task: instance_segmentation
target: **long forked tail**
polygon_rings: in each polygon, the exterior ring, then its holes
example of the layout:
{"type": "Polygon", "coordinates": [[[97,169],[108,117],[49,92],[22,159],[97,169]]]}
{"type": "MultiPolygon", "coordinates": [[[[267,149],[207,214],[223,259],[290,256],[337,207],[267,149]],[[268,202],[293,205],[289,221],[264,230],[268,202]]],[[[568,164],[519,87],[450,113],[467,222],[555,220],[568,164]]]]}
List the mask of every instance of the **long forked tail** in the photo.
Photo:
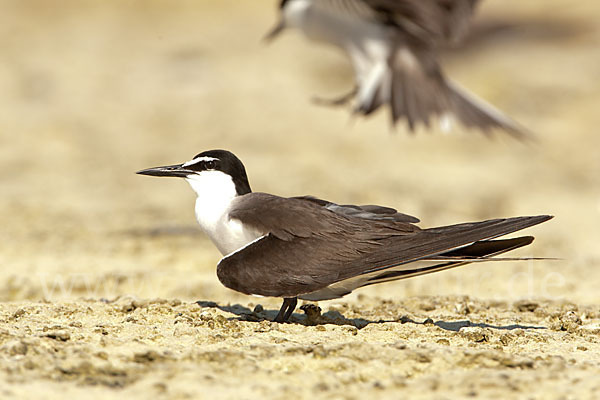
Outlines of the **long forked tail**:
{"type": "Polygon", "coordinates": [[[400,266],[405,265],[407,269],[412,269],[411,262],[435,259],[439,256],[444,256],[453,251],[464,248],[478,242],[489,241],[497,238],[544,222],[552,218],[552,216],[541,215],[535,216],[517,217],[451,225],[425,229],[407,237],[402,236],[391,238],[377,251],[346,265],[346,269],[340,274],[340,280],[345,278],[368,273],[387,270],[400,266]]]}
{"type": "Polygon", "coordinates": [[[534,238],[529,236],[501,240],[495,238],[539,224],[553,218],[546,215],[510,218],[470,223],[465,223],[422,230],[423,239],[417,239],[414,244],[409,244],[403,252],[406,259],[402,262],[394,262],[394,256],[390,254],[388,266],[376,268],[372,272],[379,270],[381,274],[370,274],[370,279],[364,285],[417,276],[452,268],[474,262],[494,260],[497,255],[528,245],[533,242],[534,238]],[[411,262],[411,256],[417,263],[411,262]]]}
{"type": "Polygon", "coordinates": [[[534,237],[529,236],[507,239],[502,239],[479,241],[468,246],[432,257],[426,258],[419,262],[414,264],[413,268],[401,268],[398,270],[391,269],[370,277],[364,281],[363,286],[409,278],[445,270],[457,267],[474,262],[489,261],[500,261],[509,260],[513,261],[524,260],[528,260],[531,258],[496,258],[496,256],[515,249],[529,245],[534,241],[534,237]]]}

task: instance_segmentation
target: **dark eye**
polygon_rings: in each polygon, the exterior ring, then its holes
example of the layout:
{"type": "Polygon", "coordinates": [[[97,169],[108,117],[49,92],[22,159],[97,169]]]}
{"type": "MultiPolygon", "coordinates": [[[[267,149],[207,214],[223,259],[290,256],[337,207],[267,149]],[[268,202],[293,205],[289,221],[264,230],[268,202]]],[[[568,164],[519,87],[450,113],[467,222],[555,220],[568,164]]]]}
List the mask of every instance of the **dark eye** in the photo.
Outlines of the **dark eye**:
{"type": "Polygon", "coordinates": [[[207,169],[211,170],[216,169],[216,162],[211,160],[210,161],[206,161],[205,164],[206,169],[207,169]]]}

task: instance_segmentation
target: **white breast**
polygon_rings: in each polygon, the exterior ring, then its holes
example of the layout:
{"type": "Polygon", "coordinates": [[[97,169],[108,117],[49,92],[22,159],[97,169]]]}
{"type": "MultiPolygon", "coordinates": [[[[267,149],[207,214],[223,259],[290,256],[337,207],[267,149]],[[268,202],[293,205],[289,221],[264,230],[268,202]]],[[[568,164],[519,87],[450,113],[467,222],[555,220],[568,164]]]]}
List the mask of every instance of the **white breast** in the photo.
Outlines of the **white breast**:
{"type": "Polygon", "coordinates": [[[190,176],[186,179],[197,194],[195,209],[197,221],[202,229],[212,241],[223,255],[229,254],[255,240],[264,234],[251,227],[245,226],[238,220],[229,218],[229,212],[233,201],[237,196],[235,185],[230,176],[219,171],[204,171],[199,174],[190,176]]]}
{"type": "MultiPolygon", "coordinates": [[[[210,229],[204,229],[205,233],[208,235],[219,250],[224,255],[228,255],[244,247],[250,243],[263,236],[264,234],[250,227],[244,226],[239,220],[229,218],[228,214],[226,211],[221,218],[210,229]]],[[[200,223],[200,219],[198,216],[198,220],[200,223]]]]}

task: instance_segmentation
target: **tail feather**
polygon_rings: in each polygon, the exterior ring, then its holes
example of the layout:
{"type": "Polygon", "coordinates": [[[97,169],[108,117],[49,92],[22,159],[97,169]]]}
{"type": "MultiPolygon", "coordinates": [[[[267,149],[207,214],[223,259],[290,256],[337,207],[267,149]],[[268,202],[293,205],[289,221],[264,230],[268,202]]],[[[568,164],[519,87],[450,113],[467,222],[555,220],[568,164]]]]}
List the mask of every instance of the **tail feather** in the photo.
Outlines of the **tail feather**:
{"type": "Polygon", "coordinates": [[[477,97],[456,83],[448,81],[447,85],[450,102],[450,112],[457,117],[464,126],[471,128],[477,128],[487,134],[494,129],[501,129],[519,139],[525,139],[529,137],[529,133],[517,123],[504,114],[499,110],[483,100],[477,97]]]}
{"type": "MultiPolygon", "coordinates": [[[[468,128],[476,128],[486,134],[495,129],[501,129],[519,139],[524,139],[530,136],[528,132],[500,111],[453,82],[446,80],[439,65],[435,59],[433,53],[405,45],[399,45],[389,62],[389,66],[391,77],[387,80],[379,79],[377,93],[388,93],[383,97],[390,105],[393,125],[403,118],[407,121],[410,131],[414,131],[419,124],[429,127],[433,119],[437,119],[441,122],[446,114],[451,114],[463,125],[468,128]]],[[[359,106],[358,111],[366,115],[375,110],[382,102],[378,101],[372,101],[367,104],[364,100],[359,100],[359,106]]]]}
{"type": "Polygon", "coordinates": [[[491,240],[479,241],[465,247],[441,254],[437,256],[423,259],[429,261],[437,261],[429,265],[409,269],[403,268],[400,270],[386,270],[379,274],[368,279],[362,286],[408,278],[440,271],[457,267],[474,262],[489,261],[495,260],[500,261],[511,261],[526,260],[529,258],[513,258],[509,259],[493,257],[518,248],[526,246],[532,243],[535,238],[531,236],[497,240],[491,240]]]}
{"type": "Polygon", "coordinates": [[[432,68],[427,68],[421,57],[417,58],[409,49],[399,49],[391,63],[392,76],[390,88],[391,92],[389,96],[393,124],[397,123],[401,118],[406,118],[410,130],[414,131],[420,122],[429,128],[431,118],[438,116],[448,109],[449,103],[442,94],[445,92],[444,80],[436,65],[432,68]]]}
{"type": "Polygon", "coordinates": [[[344,279],[346,275],[351,276],[380,271],[403,265],[408,267],[410,263],[419,260],[426,260],[471,246],[474,242],[487,241],[502,236],[539,224],[553,217],[545,215],[538,216],[507,218],[470,223],[466,223],[422,230],[417,234],[406,237],[390,238],[380,250],[369,254],[353,263],[349,263],[340,277],[344,279]]]}
{"type": "Polygon", "coordinates": [[[515,261],[528,260],[532,258],[499,258],[494,256],[528,245],[533,242],[534,238],[529,236],[515,238],[478,241],[469,246],[443,253],[438,256],[427,258],[404,265],[400,265],[383,270],[358,275],[335,283],[323,289],[307,295],[299,296],[304,300],[325,300],[343,297],[357,288],[368,286],[375,284],[410,278],[454,268],[475,262],[490,261],[515,261]]]}
{"type": "Polygon", "coordinates": [[[458,249],[442,254],[443,256],[450,257],[487,257],[494,256],[531,244],[534,240],[534,236],[525,236],[516,238],[497,240],[478,241],[469,246],[458,249]]]}

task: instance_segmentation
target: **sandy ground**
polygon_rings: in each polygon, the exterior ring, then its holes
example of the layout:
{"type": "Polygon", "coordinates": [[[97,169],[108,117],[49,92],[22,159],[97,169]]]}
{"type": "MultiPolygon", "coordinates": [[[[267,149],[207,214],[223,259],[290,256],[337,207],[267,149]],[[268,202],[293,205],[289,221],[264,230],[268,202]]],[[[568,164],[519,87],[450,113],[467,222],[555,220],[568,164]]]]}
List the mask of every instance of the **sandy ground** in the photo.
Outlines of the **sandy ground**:
{"type": "Polygon", "coordinates": [[[444,55],[447,74],[509,114],[536,134],[538,142],[527,146],[498,134],[490,140],[475,132],[421,132],[411,137],[402,125],[391,131],[385,111],[367,120],[350,120],[347,110],[326,109],[310,104],[311,95],[336,95],[348,89],[352,74],[345,60],[329,48],[312,47],[292,32],[266,48],[259,40],[274,20],[274,1],[88,1],[0,0],[0,219],[0,398],[229,398],[455,398],[472,397],[562,399],[600,398],[600,228],[600,113],[600,6],[593,0],[566,4],[557,0],[485,1],[467,44],[444,55]],[[253,189],[284,195],[314,194],[342,203],[378,203],[421,217],[422,227],[495,217],[549,213],[557,218],[527,231],[537,242],[514,255],[562,258],[557,261],[482,264],[375,287],[294,314],[292,324],[271,324],[280,301],[247,297],[222,288],[214,271],[220,255],[194,225],[192,192],[183,181],[135,176],[136,169],[179,162],[211,147],[233,150],[245,162],[253,189]]]}

